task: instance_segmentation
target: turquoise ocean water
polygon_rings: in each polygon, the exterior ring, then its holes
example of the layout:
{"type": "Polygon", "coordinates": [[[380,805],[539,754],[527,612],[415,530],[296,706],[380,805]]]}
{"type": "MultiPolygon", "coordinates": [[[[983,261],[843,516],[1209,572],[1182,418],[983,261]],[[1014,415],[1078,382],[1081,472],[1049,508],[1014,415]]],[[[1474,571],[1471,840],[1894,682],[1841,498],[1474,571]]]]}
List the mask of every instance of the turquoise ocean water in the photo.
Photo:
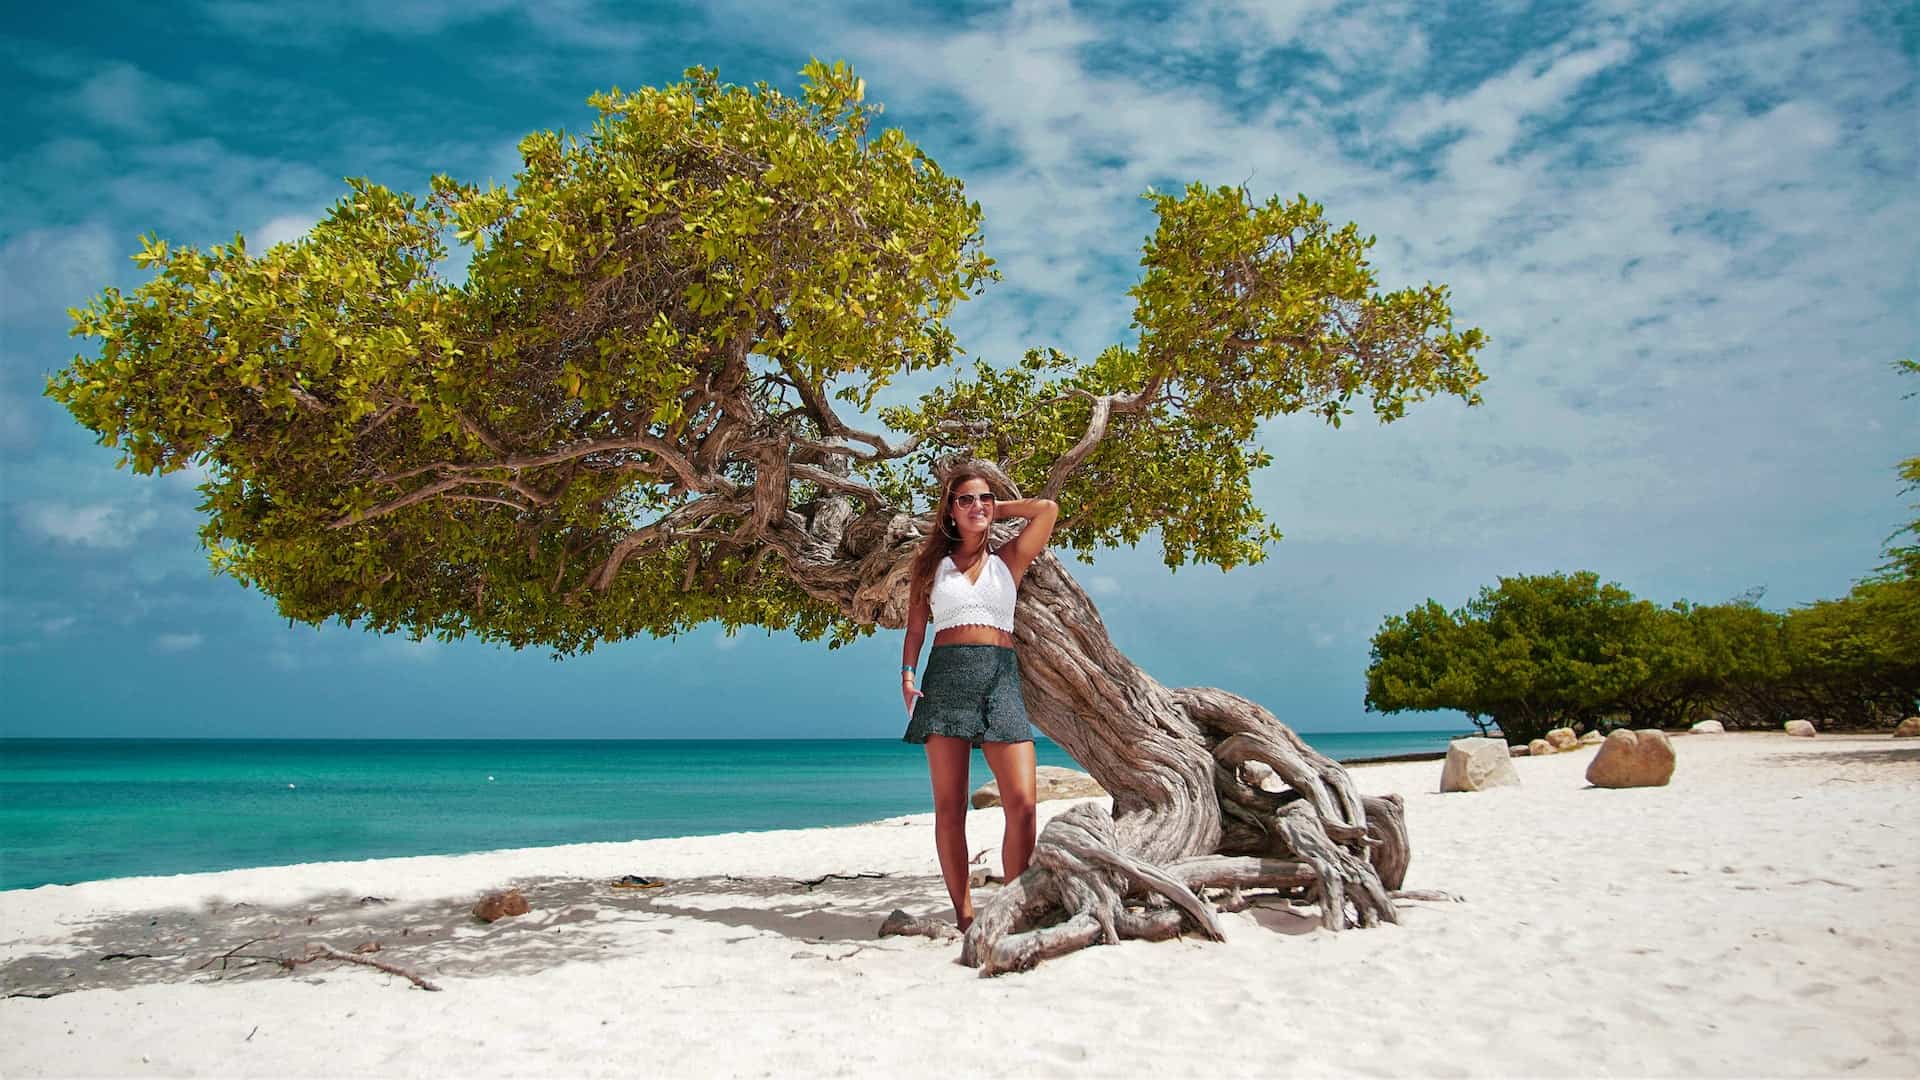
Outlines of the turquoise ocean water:
{"type": "MultiPolygon", "coordinates": [[[[0,743],[0,890],[114,877],[186,873],[243,867],[847,824],[931,810],[923,749],[892,739],[804,740],[235,740],[3,739],[0,743]]],[[[1441,750],[1455,731],[1304,735],[1322,752],[1342,760],[1441,750]]],[[[1042,738],[1035,746],[1040,764],[1076,766],[1058,746],[1042,738]]],[[[974,754],[972,785],[992,779],[980,754],[974,754]]]]}

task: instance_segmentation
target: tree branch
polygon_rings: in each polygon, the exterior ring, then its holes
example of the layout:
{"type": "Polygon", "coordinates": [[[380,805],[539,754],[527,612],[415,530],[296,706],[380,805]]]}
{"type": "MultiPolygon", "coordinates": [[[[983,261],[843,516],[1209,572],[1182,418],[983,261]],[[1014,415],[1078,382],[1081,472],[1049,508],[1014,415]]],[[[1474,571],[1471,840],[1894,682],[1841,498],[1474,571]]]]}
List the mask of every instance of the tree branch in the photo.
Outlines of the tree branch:
{"type": "Polygon", "coordinates": [[[697,530],[683,530],[681,526],[696,525],[720,514],[747,515],[752,509],[752,505],[716,495],[708,495],[683,505],[629,534],[616,544],[612,552],[602,565],[588,576],[587,583],[597,591],[606,592],[624,562],[635,553],[645,548],[688,538],[697,530]]]}
{"type": "Polygon", "coordinates": [[[884,497],[870,486],[853,479],[835,474],[821,467],[803,464],[794,464],[787,467],[791,477],[809,481],[825,489],[848,493],[864,500],[870,509],[877,509],[887,505],[884,497]]]}
{"type": "Polygon", "coordinates": [[[1153,376],[1139,391],[1129,394],[1107,394],[1095,398],[1087,428],[1081,439],[1055,463],[1038,498],[1056,500],[1069,475],[1096,447],[1105,435],[1112,414],[1143,412],[1152,402],[1162,383],[1160,376],[1153,376]]]}

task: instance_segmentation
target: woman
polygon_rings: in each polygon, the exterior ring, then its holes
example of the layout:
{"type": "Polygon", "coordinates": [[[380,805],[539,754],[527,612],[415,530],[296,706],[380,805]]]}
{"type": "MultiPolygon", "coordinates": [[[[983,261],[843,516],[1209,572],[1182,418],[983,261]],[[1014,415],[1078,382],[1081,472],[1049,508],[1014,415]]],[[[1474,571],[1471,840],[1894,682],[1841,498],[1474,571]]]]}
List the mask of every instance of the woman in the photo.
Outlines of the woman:
{"type": "Polygon", "coordinates": [[[980,747],[997,782],[1006,820],[1003,846],[1003,880],[1011,881],[1025,870],[1035,843],[1035,756],[1011,633],[1018,584],[1030,564],[1046,547],[1058,515],[1057,503],[1044,499],[999,501],[980,467],[962,464],[950,473],[938,512],[938,525],[929,534],[913,564],[902,671],[903,698],[910,718],[903,740],[925,745],[935,806],[936,850],[961,931],[973,923],[965,827],[971,747],[980,747]],[[1016,538],[994,551],[988,544],[991,523],[1002,518],[1024,518],[1029,522],[1016,538]],[[928,621],[936,628],[922,693],[915,685],[915,672],[928,621]]]}

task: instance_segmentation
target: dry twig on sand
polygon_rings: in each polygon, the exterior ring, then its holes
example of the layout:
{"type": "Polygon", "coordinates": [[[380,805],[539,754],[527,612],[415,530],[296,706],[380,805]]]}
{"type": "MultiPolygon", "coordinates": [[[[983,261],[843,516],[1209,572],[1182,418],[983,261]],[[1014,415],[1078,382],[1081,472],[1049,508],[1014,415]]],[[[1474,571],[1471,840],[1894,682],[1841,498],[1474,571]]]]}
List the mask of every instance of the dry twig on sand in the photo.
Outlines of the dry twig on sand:
{"type": "Polygon", "coordinates": [[[196,970],[203,970],[217,961],[225,971],[228,961],[245,960],[255,963],[273,963],[288,971],[305,964],[324,959],[370,967],[407,979],[419,988],[430,991],[440,991],[440,987],[414,972],[400,965],[370,957],[365,952],[378,951],[379,947],[375,942],[364,943],[350,954],[321,943],[310,943],[304,956],[283,956],[267,954],[251,954],[241,951],[265,938],[255,938],[201,964],[196,970]]]}

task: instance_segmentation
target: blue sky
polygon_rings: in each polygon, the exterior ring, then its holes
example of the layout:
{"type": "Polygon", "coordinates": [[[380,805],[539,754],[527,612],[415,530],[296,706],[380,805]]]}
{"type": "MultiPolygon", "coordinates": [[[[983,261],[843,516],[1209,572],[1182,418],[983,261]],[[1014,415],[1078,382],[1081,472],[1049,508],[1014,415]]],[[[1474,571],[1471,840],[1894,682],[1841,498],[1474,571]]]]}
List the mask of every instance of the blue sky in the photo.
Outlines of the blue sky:
{"type": "MultiPolygon", "coordinates": [[[[693,63],[792,90],[809,55],[852,62],[895,124],[969,185],[1006,278],[955,319],[963,344],[992,363],[1047,344],[1087,357],[1126,335],[1150,185],[1245,182],[1256,194],[1304,192],[1374,235],[1382,283],[1448,282],[1459,318],[1490,333],[1484,408],[1434,402],[1391,427],[1281,418],[1261,433],[1274,459],[1255,492],[1288,537],[1254,568],[1165,570],[1153,541],[1078,570],[1120,646],[1167,684],[1224,686],[1255,697],[1302,731],[1436,727],[1433,716],[1373,717],[1361,711],[1368,638],[1383,617],[1432,597],[1454,606],[1500,574],[1588,568],[1654,600],[1721,601],[1758,585],[1777,608],[1844,593],[1908,512],[1893,467],[1920,448],[1920,405],[1889,365],[1920,350],[1920,103],[1915,100],[1920,17],[1902,3],[1451,4],[1208,1],[1189,4],[604,4],[586,0],[339,0],[323,5],[186,0],[174,5],[41,5],[12,13],[0,57],[6,95],[0,281],[0,735],[884,737],[899,733],[896,632],[837,651],[757,631],[626,642],[577,659],[286,625],[267,598],[209,574],[197,541],[193,476],[133,477],[39,391],[74,352],[64,311],[103,287],[142,280],[127,259],[142,232],[203,247],[243,231],[254,248],[300,235],[357,175],[418,192],[433,172],[507,182],[527,131],[587,126],[589,92],[670,81],[693,63]]],[[[926,376],[900,382],[881,405],[925,390],[926,376]]]]}

